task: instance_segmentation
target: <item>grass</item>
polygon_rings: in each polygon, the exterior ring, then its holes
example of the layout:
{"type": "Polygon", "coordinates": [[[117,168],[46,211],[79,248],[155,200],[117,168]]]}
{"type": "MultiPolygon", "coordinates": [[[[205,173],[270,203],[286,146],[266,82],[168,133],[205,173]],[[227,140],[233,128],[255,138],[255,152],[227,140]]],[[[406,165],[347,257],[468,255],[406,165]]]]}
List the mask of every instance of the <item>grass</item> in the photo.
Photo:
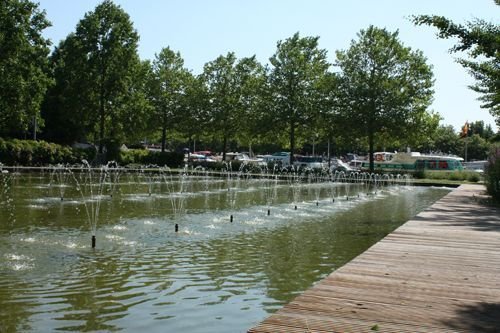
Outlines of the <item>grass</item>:
{"type": "Polygon", "coordinates": [[[455,171],[424,171],[422,179],[437,181],[450,181],[462,183],[464,182],[473,183],[477,183],[482,180],[483,176],[475,171],[463,170],[457,170],[455,171]]]}

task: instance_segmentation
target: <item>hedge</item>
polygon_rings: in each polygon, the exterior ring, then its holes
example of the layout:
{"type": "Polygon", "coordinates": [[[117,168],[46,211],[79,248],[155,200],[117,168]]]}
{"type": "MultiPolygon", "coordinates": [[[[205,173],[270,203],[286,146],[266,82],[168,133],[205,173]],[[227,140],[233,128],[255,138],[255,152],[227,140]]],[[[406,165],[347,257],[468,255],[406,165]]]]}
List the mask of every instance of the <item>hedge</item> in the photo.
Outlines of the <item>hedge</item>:
{"type": "Polygon", "coordinates": [[[81,149],[73,148],[43,141],[23,140],[14,139],[12,140],[5,140],[0,137],[0,163],[11,166],[21,165],[22,166],[43,166],[53,164],[68,164],[80,163],[83,159],[90,160],[94,159],[96,152],[92,149],[81,149]]]}
{"type": "Polygon", "coordinates": [[[149,164],[161,166],[176,167],[182,167],[184,163],[184,154],[175,152],[162,152],[150,151],[143,149],[130,149],[125,151],[121,151],[119,155],[118,162],[123,165],[136,164],[140,164],[145,165],[149,164]]]}

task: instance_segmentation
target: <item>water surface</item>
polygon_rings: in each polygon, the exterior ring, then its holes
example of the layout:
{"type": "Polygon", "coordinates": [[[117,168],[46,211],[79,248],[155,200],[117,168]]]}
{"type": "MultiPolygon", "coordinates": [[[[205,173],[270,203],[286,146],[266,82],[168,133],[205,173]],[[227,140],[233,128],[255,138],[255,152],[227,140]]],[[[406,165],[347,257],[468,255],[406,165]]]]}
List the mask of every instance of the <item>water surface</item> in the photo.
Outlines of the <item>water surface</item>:
{"type": "Polygon", "coordinates": [[[444,189],[389,186],[375,192],[364,185],[303,182],[299,185],[282,181],[255,179],[226,179],[190,176],[149,179],[143,175],[122,175],[116,184],[106,184],[100,196],[81,195],[71,177],[59,182],[53,173],[42,174],[2,175],[0,205],[0,332],[98,331],[149,332],[244,332],[312,285],[352,259],[416,214],[447,193],[444,189]],[[96,249],[90,249],[91,228],[86,211],[95,207],[98,198],[100,202],[96,249]],[[179,233],[174,232],[174,224],[179,224],[179,233]]]}

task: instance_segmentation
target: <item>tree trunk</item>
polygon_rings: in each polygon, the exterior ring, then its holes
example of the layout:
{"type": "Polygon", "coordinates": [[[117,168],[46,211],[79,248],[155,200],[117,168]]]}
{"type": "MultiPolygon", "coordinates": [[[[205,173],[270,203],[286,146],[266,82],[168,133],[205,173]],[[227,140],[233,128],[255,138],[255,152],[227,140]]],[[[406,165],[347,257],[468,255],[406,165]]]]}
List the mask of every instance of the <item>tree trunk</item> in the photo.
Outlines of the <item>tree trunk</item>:
{"type": "Polygon", "coordinates": [[[328,164],[328,168],[330,171],[331,163],[331,139],[329,135],[327,145],[327,152],[328,164]]]}
{"type": "Polygon", "coordinates": [[[369,158],[370,172],[374,172],[374,132],[372,128],[370,128],[369,131],[368,135],[369,145],[369,158]]]}
{"type": "Polygon", "coordinates": [[[227,142],[228,141],[227,139],[227,135],[224,135],[223,140],[223,152],[222,161],[225,161],[226,159],[227,142]]]}
{"type": "Polygon", "coordinates": [[[162,132],[161,147],[161,151],[162,153],[165,152],[166,144],[166,126],[162,126],[162,132]]]}
{"type": "Polygon", "coordinates": [[[101,88],[100,98],[100,102],[99,109],[100,107],[99,114],[100,121],[99,128],[99,153],[101,154],[103,153],[103,149],[105,126],[105,101],[103,88],[101,88]]]}
{"type": "Polygon", "coordinates": [[[105,128],[105,107],[106,103],[105,92],[106,92],[104,83],[106,71],[106,67],[102,58],[101,59],[101,63],[100,80],[99,85],[100,83],[99,100],[99,116],[100,120],[99,127],[99,153],[102,154],[103,152],[105,128]]]}
{"type": "Polygon", "coordinates": [[[290,126],[290,160],[289,162],[292,167],[294,159],[295,141],[295,126],[294,121],[291,121],[290,126]]]}

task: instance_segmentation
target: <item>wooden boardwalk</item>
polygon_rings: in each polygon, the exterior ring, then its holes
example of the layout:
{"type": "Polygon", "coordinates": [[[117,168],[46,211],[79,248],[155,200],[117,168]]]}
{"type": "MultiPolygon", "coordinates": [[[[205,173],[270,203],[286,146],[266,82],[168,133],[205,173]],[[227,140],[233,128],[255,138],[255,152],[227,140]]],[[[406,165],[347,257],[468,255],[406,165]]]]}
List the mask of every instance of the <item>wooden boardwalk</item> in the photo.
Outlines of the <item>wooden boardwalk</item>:
{"type": "Polygon", "coordinates": [[[280,310],[249,331],[254,333],[273,332],[301,333],[312,332],[472,332],[500,332],[500,210],[481,205],[477,199],[485,189],[479,185],[462,185],[389,235],[365,252],[306,291],[280,310]]]}

